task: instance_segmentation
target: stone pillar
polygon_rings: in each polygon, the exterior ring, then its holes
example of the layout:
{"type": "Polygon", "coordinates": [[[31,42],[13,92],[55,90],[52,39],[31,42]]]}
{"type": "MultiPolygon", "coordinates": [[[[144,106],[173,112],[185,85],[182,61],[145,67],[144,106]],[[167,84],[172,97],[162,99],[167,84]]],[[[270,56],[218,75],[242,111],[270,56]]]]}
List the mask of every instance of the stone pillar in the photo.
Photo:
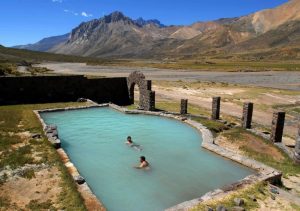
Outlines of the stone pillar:
{"type": "Polygon", "coordinates": [[[154,111],[155,109],[155,92],[153,91],[147,91],[143,100],[143,107],[142,109],[146,111],[154,111]]]}
{"type": "Polygon", "coordinates": [[[296,138],[296,142],[294,155],[294,159],[296,163],[300,164],[300,123],[298,126],[298,132],[296,138]]]}
{"type": "Polygon", "coordinates": [[[181,115],[186,114],[187,114],[188,103],[188,99],[181,99],[180,114],[183,114],[181,115]]]}
{"type": "Polygon", "coordinates": [[[273,115],[272,124],[270,140],[273,142],[280,142],[282,141],[283,131],[285,119],[285,112],[274,112],[273,115]]]}
{"type": "Polygon", "coordinates": [[[155,91],[150,91],[150,98],[149,101],[150,99],[149,107],[150,112],[151,111],[155,111],[155,91]]]}
{"type": "Polygon", "coordinates": [[[251,127],[253,111],[253,103],[249,102],[245,102],[247,103],[244,103],[243,108],[242,125],[242,127],[246,129],[250,129],[251,127]]]}
{"type": "Polygon", "coordinates": [[[212,106],[212,117],[210,117],[214,120],[218,120],[220,117],[220,105],[221,97],[213,97],[212,106]]]}
{"type": "Polygon", "coordinates": [[[150,91],[152,90],[152,81],[150,80],[146,80],[146,89],[150,91]]]}

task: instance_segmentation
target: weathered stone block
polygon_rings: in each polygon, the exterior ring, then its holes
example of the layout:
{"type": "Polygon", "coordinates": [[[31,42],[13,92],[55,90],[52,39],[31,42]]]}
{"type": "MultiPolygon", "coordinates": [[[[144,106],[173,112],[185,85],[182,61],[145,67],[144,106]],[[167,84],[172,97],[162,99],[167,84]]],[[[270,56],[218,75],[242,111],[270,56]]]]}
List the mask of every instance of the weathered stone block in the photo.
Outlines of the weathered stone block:
{"type": "Polygon", "coordinates": [[[274,112],[273,115],[272,124],[270,140],[275,143],[276,142],[281,142],[282,140],[284,126],[285,120],[285,112],[274,112]]]}
{"type": "Polygon", "coordinates": [[[253,103],[249,102],[245,102],[247,103],[244,103],[243,108],[242,125],[243,128],[247,129],[251,129],[252,118],[253,112],[253,103]]]}
{"type": "Polygon", "coordinates": [[[147,110],[152,111],[156,110],[155,109],[155,91],[149,91],[149,99],[150,100],[146,101],[147,107],[148,105],[147,110]]]}
{"type": "Polygon", "coordinates": [[[31,135],[31,138],[36,139],[40,139],[42,137],[41,134],[37,133],[35,133],[31,135]]]}
{"type": "Polygon", "coordinates": [[[300,125],[299,123],[298,129],[298,133],[296,138],[296,142],[294,154],[294,159],[296,163],[300,164],[300,125]]]}
{"type": "Polygon", "coordinates": [[[225,207],[221,205],[218,205],[216,209],[216,211],[227,211],[229,210],[225,207]]]}
{"type": "Polygon", "coordinates": [[[187,114],[188,110],[188,99],[181,99],[180,112],[180,114],[187,114]]]}
{"type": "Polygon", "coordinates": [[[146,89],[150,91],[152,90],[152,81],[150,80],[146,80],[146,89]]]}
{"type": "Polygon", "coordinates": [[[73,177],[75,181],[77,184],[81,184],[85,183],[85,179],[81,176],[79,175],[77,175],[73,177]]]}
{"type": "Polygon", "coordinates": [[[231,211],[245,211],[245,208],[237,206],[233,206],[235,207],[232,207],[231,211]]]}
{"type": "Polygon", "coordinates": [[[212,119],[214,120],[218,120],[220,117],[220,107],[221,97],[213,97],[212,106],[212,119]]]}
{"type": "Polygon", "coordinates": [[[244,200],[241,198],[234,198],[234,203],[238,206],[240,206],[244,205],[244,200]]]}

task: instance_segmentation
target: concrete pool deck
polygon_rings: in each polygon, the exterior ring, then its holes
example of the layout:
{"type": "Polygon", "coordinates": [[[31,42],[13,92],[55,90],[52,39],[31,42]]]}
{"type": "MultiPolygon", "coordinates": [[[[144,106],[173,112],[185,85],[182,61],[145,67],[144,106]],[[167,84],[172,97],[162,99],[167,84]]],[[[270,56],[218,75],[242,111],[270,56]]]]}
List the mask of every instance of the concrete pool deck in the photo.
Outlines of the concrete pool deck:
{"type": "MultiPolygon", "coordinates": [[[[46,125],[43,119],[41,118],[40,113],[45,112],[49,112],[73,110],[90,108],[101,107],[109,107],[126,114],[140,114],[160,116],[177,120],[187,124],[197,129],[201,133],[203,141],[202,143],[202,147],[219,155],[248,167],[256,171],[258,173],[250,175],[245,178],[223,188],[218,189],[211,191],[199,198],[184,202],[165,210],[171,211],[180,210],[187,210],[195,206],[204,201],[224,196],[229,192],[239,187],[243,187],[244,185],[253,184],[262,181],[266,181],[275,182],[281,179],[282,173],[277,170],[259,162],[237,154],[234,152],[214,144],[214,139],[212,134],[206,127],[199,123],[182,116],[174,114],[162,112],[145,111],[137,110],[131,110],[112,104],[95,104],[90,106],[76,107],[69,107],[61,109],[55,109],[35,110],[34,112],[39,119],[45,131],[46,125]]],[[[104,206],[96,196],[92,192],[87,183],[79,184],[77,180],[77,187],[83,198],[86,206],[88,210],[106,210],[104,206]]],[[[57,151],[61,158],[64,164],[75,181],[75,182],[80,175],[77,169],[73,163],[71,163],[69,157],[61,147],[57,151]]]]}

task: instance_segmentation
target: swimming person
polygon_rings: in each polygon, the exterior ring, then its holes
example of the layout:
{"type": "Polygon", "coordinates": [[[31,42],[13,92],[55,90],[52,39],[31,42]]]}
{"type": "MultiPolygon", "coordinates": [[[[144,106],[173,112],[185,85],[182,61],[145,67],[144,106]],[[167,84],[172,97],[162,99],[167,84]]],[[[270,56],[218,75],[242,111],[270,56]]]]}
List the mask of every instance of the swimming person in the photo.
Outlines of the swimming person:
{"type": "Polygon", "coordinates": [[[139,151],[143,150],[142,149],[140,145],[134,143],[132,140],[131,136],[129,136],[128,135],[127,140],[125,143],[129,146],[139,151]]]}
{"type": "Polygon", "coordinates": [[[133,143],[131,136],[129,136],[128,135],[127,140],[125,143],[129,145],[132,145],[133,143]]]}
{"type": "Polygon", "coordinates": [[[149,169],[149,165],[150,165],[146,159],[145,156],[141,156],[140,159],[140,165],[139,166],[135,166],[135,168],[140,169],[149,169]]]}

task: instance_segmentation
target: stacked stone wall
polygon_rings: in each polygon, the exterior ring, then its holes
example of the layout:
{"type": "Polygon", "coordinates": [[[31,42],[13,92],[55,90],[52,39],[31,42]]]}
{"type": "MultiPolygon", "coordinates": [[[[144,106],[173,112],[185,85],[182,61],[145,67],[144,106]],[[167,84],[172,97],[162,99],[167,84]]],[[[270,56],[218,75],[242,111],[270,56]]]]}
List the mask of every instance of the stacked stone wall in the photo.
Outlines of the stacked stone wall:
{"type": "Polygon", "coordinates": [[[130,101],[128,93],[127,82],[126,78],[107,78],[89,79],[83,76],[34,76],[30,77],[0,77],[0,105],[19,104],[49,103],[56,102],[62,102],[77,101],[78,98],[87,98],[99,103],[106,103],[111,102],[120,105],[129,105],[130,101]]]}

